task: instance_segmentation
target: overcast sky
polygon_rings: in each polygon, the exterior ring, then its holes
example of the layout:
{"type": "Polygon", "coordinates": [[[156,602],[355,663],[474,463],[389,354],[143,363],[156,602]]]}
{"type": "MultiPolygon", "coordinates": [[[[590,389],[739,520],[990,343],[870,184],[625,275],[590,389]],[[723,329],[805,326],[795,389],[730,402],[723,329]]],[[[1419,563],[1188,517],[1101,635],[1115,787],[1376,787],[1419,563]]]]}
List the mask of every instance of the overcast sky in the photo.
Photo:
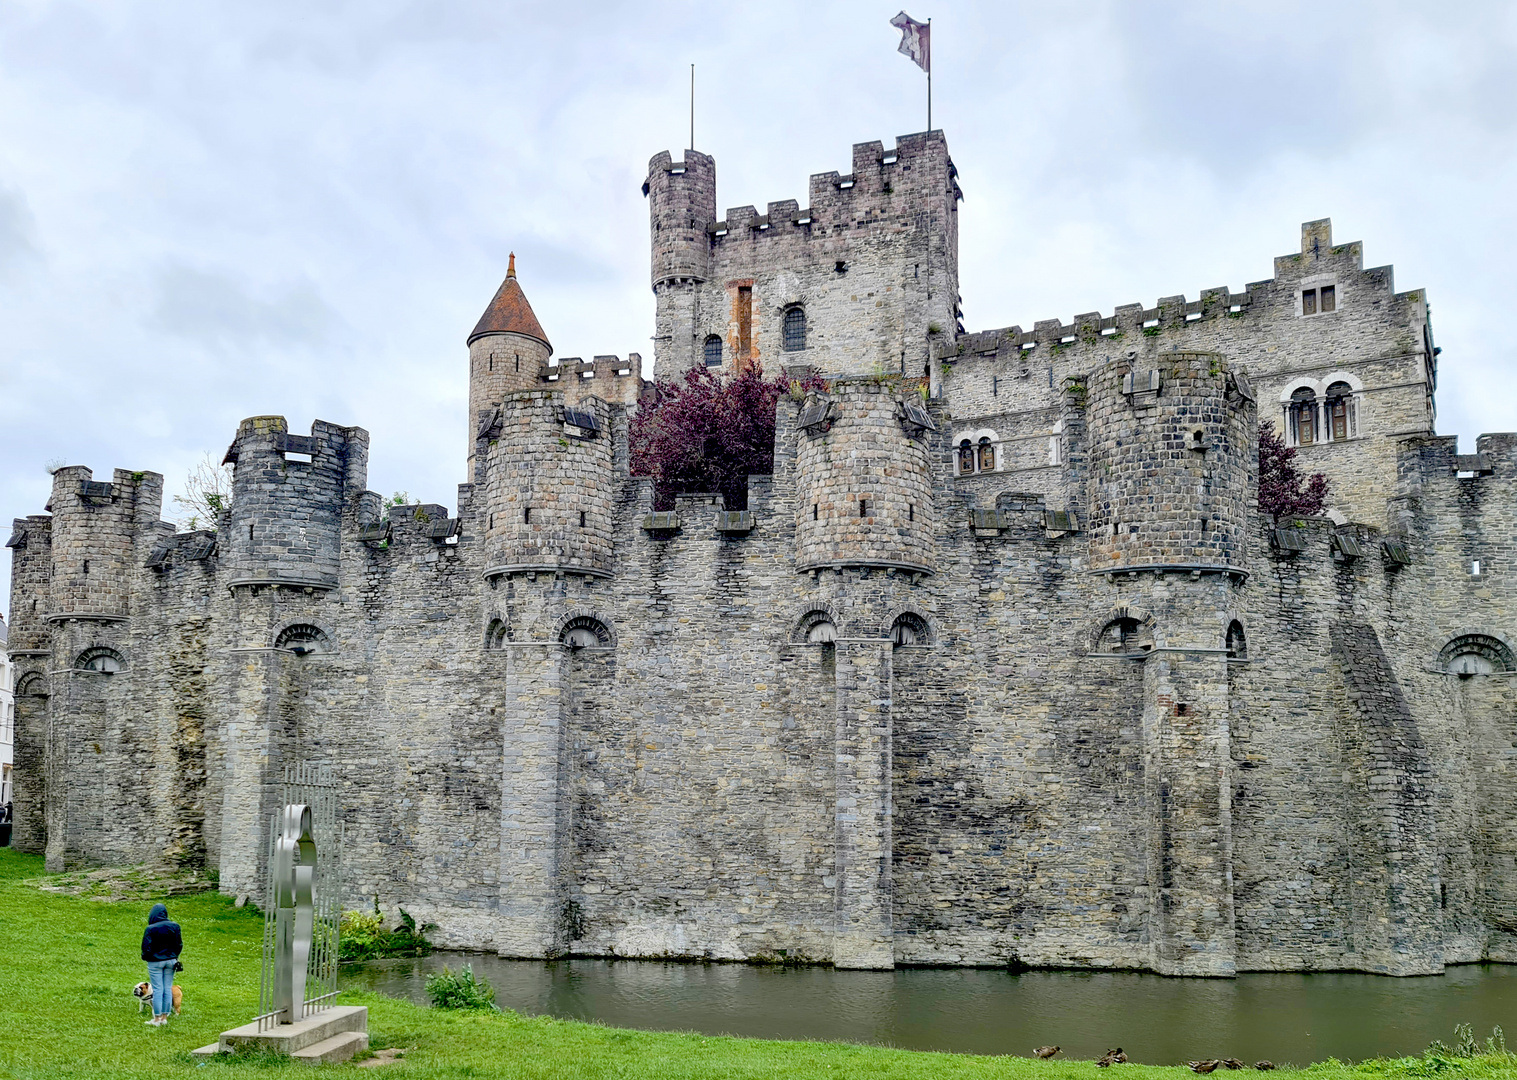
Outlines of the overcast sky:
{"type": "MultiPolygon", "coordinates": [[[[370,487],[454,506],[464,471],[467,335],[517,251],[520,280],[559,356],[652,351],[646,208],[640,189],[649,156],[687,144],[689,63],[697,64],[696,145],[718,160],[718,208],[806,196],[809,173],[850,168],[850,145],[924,128],[924,76],[896,50],[893,4],[518,4],[507,0],[50,3],[0,0],[0,519],[40,512],[49,492],[48,462],[163,471],[172,495],[200,455],[225,451],[241,418],[277,412],[303,433],[315,417],[371,430],[370,487]]],[[[1395,264],[1397,289],[1427,288],[1441,355],[1439,431],[1461,436],[1517,428],[1513,316],[1517,233],[1517,4],[946,3],[907,11],[934,20],[934,125],[945,130],[963,185],[960,282],[971,331],[1073,314],[1270,277],[1272,256],[1298,250],[1300,222],[1330,215],[1337,241],[1363,240],[1367,265],[1395,264]]],[[[8,607],[9,557],[0,560],[0,611],[8,607]]]]}

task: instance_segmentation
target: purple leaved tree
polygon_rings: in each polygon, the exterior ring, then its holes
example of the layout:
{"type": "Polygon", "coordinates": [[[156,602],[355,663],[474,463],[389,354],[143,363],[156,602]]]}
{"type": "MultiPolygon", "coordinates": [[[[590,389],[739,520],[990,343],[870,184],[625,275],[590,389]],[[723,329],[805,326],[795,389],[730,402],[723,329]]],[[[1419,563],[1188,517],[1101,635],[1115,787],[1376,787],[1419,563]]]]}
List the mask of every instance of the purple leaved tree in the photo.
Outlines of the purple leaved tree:
{"type": "Polygon", "coordinates": [[[1260,425],[1258,439],[1259,463],[1259,508],[1277,523],[1283,517],[1316,515],[1322,511],[1328,491],[1328,480],[1320,471],[1307,477],[1295,466],[1296,449],[1288,446],[1276,432],[1272,423],[1265,422],[1260,425]]]}
{"type": "Polygon", "coordinates": [[[641,402],[630,429],[632,475],[651,476],[655,482],[655,510],[673,509],[675,493],[717,492],[723,495],[727,509],[746,509],[748,475],[773,472],[776,402],[781,395],[825,388],[824,380],[814,375],[801,382],[784,377],[767,381],[757,365],[726,381],[703,367],[687,371],[680,381],[660,380],[653,394],[641,402]]]}

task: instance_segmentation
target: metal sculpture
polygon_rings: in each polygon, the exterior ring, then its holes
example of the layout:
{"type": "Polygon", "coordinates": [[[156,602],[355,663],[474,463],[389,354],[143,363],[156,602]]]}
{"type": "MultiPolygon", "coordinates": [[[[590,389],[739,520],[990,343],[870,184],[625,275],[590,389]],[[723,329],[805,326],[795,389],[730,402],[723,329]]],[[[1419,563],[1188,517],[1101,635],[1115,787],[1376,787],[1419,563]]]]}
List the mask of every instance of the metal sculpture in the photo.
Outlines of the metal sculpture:
{"type": "Polygon", "coordinates": [[[260,1000],[260,1015],[256,1018],[260,1031],[295,1023],[333,1006],[336,997],[340,923],[339,866],[342,832],[337,813],[337,782],[329,767],[300,764],[285,768],[280,808],[270,819],[260,1000]]]}
{"type": "Polygon", "coordinates": [[[308,962],[311,952],[315,919],[314,897],[316,846],[312,833],[312,811],[308,805],[291,804],[284,807],[280,834],[276,842],[271,874],[276,901],[275,955],[274,959],[275,1007],[281,1023],[293,1023],[303,1019],[308,962]]]}

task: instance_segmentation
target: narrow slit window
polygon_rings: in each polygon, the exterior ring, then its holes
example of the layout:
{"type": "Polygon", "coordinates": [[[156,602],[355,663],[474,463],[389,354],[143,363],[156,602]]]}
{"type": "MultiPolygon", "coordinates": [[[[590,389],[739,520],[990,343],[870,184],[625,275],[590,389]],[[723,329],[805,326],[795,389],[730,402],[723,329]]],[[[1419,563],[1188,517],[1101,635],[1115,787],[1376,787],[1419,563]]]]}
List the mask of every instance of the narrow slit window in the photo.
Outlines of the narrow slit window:
{"type": "Polygon", "coordinates": [[[915,521],[915,513],[914,515],[915,508],[914,504],[908,504],[908,521],[915,521]]]}
{"type": "Polygon", "coordinates": [[[859,499],[859,517],[865,517],[868,515],[868,501],[865,499],[859,499]]]}
{"type": "Polygon", "coordinates": [[[819,520],[819,504],[813,504],[813,520],[819,520]]]}
{"type": "Polygon", "coordinates": [[[581,528],[585,528],[587,523],[587,511],[581,510],[579,514],[579,524],[581,528]]]}
{"type": "Polygon", "coordinates": [[[740,370],[744,370],[751,359],[752,343],[752,286],[740,286],[737,291],[737,304],[736,319],[738,332],[737,361],[740,370]]]}
{"type": "Polygon", "coordinates": [[[523,517],[524,524],[529,524],[531,520],[531,508],[527,506],[524,510],[524,519],[523,517]]]}

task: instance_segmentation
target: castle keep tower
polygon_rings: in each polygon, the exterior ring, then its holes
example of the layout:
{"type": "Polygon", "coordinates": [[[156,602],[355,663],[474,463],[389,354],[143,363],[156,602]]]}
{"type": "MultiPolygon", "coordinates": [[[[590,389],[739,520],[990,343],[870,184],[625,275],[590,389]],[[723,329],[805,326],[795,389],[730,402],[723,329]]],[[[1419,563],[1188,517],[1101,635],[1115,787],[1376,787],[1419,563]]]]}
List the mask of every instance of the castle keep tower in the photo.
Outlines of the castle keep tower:
{"type": "Polygon", "coordinates": [[[690,150],[677,162],[666,151],[652,157],[644,189],[649,198],[653,289],[656,297],[655,376],[667,380],[700,365],[732,373],[760,364],[773,375],[785,364],[806,363],[828,374],[882,370],[920,377],[927,370],[929,330],[952,332],[958,323],[957,203],[961,195],[942,131],[900,136],[892,150],[875,140],[853,146],[851,172],[813,174],[806,207],[791,199],[770,202],[762,215],[753,206],[733,207],[717,220],[714,159],[690,150]]]}
{"type": "Polygon", "coordinates": [[[797,438],[796,569],[850,566],[887,567],[929,573],[934,569],[933,504],[927,440],[932,433],[926,409],[914,395],[904,398],[873,377],[834,379],[830,394],[807,399],[799,417],[797,438]]]}
{"type": "Polygon", "coordinates": [[[539,386],[553,350],[516,278],[515,257],[513,252],[509,258],[507,276],[468,338],[470,359],[469,400],[468,476],[473,480],[475,469],[475,450],[478,426],[486,412],[514,391],[533,388],[539,386]]]}

